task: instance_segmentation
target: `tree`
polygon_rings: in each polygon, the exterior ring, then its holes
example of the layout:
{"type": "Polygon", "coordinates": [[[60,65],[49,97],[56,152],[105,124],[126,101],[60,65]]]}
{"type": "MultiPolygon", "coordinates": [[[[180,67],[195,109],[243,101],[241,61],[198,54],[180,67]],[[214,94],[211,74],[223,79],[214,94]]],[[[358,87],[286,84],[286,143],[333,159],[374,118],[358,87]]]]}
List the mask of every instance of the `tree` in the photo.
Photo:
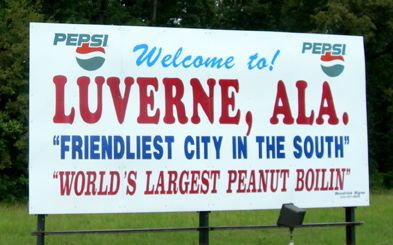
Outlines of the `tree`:
{"type": "Polygon", "coordinates": [[[41,15],[37,14],[37,10],[35,5],[29,5],[25,1],[7,0],[1,4],[0,23],[0,121],[0,200],[13,200],[27,197],[27,182],[28,175],[27,171],[28,149],[28,55],[29,54],[28,47],[29,22],[42,20],[41,15]]]}
{"type": "Polygon", "coordinates": [[[315,32],[352,35],[359,35],[364,37],[366,57],[368,122],[369,144],[369,156],[371,187],[384,187],[393,188],[393,156],[392,152],[393,146],[393,83],[392,78],[393,72],[392,68],[393,62],[393,2],[388,0],[372,1],[373,0],[361,1],[330,1],[325,6],[321,6],[317,14],[312,16],[316,24],[315,32]]]}
{"type": "Polygon", "coordinates": [[[382,186],[393,188],[393,120],[393,41],[393,2],[389,0],[318,0],[314,1],[294,0],[131,0],[32,0],[28,1],[12,0],[0,1],[0,173],[0,201],[27,198],[28,114],[28,27],[29,21],[42,21],[68,23],[135,25],[198,28],[302,32],[354,35],[360,35],[364,37],[366,55],[368,123],[369,135],[369,151],[370,173],[372,186],[382,186]]]}

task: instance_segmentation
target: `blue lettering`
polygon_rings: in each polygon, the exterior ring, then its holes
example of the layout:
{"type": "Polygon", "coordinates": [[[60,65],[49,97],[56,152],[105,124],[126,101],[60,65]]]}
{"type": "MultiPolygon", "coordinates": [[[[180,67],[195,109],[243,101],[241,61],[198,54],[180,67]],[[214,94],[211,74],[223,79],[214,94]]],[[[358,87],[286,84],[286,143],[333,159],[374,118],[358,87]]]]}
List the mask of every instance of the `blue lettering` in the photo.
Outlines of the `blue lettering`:
{"type": "Polygon", "coordinates": [[[122,137],[120,136],[114,136],[114,159],[121,159],[123,157],[124,153],[124,149],[125,149],[124,145],[124,141],[122,137]]]}
{"type": "Polygon", "coordinates": [[[208,145],[210,142],[210,137],[208,136],[204,136],[200,137],[202,138],[201,140],[204,145],[204,159],[208,159],[208,145]]]}
{"type": "Polygon", "coordinates": [[[216,137],[213,137],[213,141],[216,152],[216,159],[220,159],[220,150],[222,142],[223,137],[221,135],[219,138],[218,136],[218,140],[216,137]]]}
{"type": "Polygon", "coordinates": [[[189,151],[188,148],[190,147],[188,146],[189,144],[194,145],[195,143],[192,137],[193,136],[187,136],[185,140],[184,146],[184,150],[186,158],[190,160],[191,159],[193,158],[195,152],[194,151],[194,150],[189,151]]]}
{"type": "Polygon", "coordinates": [[[98,153],[99,149],[99,145],[100,137],[98,136],[90,136],[90,155],[91,159],[98,159],[100,158],[100,154],[98,153]]]}
{"type": "Polygon", "coordinates": [[[157,151],[152,154],[154,154],[154,158],[159,160],[160,159],[163,157],[163,148],[160,143],[164,142],[163,141],[162,137],[160,136],[156,136],[155,138],[154,136],[154,139],[153,143],[154,147],[157,151]]]}
{"type": "Polygon", "coordinates": [[[294,146],[297,151],[298,152],[294,151],[294,157],[298,159],[301,158],[302,154],[302,149],[301,145],[298,144],[302,142],[302,140],[300,136],[295,136],[293,142],[294,146]]]}
{"type": "Polygon", "coordinates": [[[66,45],[72,46],[76,46],[77,44],[77,42],[78,34],[68,34],[67,37],[66,45]]]}
{"type": "Polygon", "coordinates": [[[263,156],[262,151],[262,143],[266,142],[265,141],[265,138],[262,136],[256,136],[256,141],[258,144],[258,155],[259,159],[262,159],[263,156]]]}
{"type": "Polygon", "coordinates": [[[223,59],[221,58],[217,60],[217,59],[215,56],[214,58],[210,59],[212,58],[207,58],[204,65],[206,66],[204,67],[208,67],[210,64],[211,66],[209,67],[213,68],[215,67],[213,66],[217,66],[218,69],[222,67],[224,65],[222,64],[221,63],[223,59]]]}
{"type": "Polygon", "coordinates": [[[65,159],[65,152],[68,151],[69,151],[69,146],[65,144],[67,143],[65,142],[69,142],[70,140],[70,136],[63,136],[62,134],[61,139],[61,159],[65,159]]]}
{"type": "Polygon", "coordinates": [[[158,52],[158,53],[154,59],[152,57],[154,54],[156,50],[156,47],[155,47],[146,55],[148,49],[148,45],[144,44],[142,44],[134,47],[133,52],[135,52],[141,49],[143,49],[142,53],[138,58],[136,62],[137,66],[139,66],[143,64],[146,60],[147,65],[150,67],[154,65],[157,61],[159,58],[161,54],[161,47],[158,52]]]}
{"type": "Polygon", "coordinates": [[[306,136],[302,144],[302,138],[299,136],[295,136],[293,141],[293,145],[296,150],[293,153],[294,157],[298,159],[302,157],[304,152],[305,157],[309,159],[313,157],[315,152],[316,158],[320,159],[324,157],[332,158],[332,150],[335,154],[335,158],[344,158],[344,148],[345,144],[343,136],[319,136],[321,137],[315,136],[314,138],[310,136],[306,136]],[[325,143],[327,148],[327,152],[326,157],[325,154],[325,143]],[[334,147],[334,150],[331,148],[334,147]]]}
{"type": "Polygon", "coordinates": [[[267,137],[266,145],[267,155],[268,160],[270,157],[270,152],[272,152],[272,157],[274,160],[275,156],[275,137],[272,137],[272,142],[270,145],[270,137],[267,137]]]}
{"type": "Polygon", "coordinates": [[[172,159],[172,144],[174,141],[174,136],[165,136],[165,142],[167,143],[168,147],[168,159],[172,159]]]}
{"type": "Polygon", "coordinates": [[[306,50],[311,50],[312,47],[312,43],[304,42],[303,44],[302,53],[305,53],[306,50]]]}
{"type": "Polygon", "coordinates": [[[259,70],[260,68],[260,70],[266,67],[267,67],[266,60],[265,58],[262,58],[258,61],[257,66],[259,70]]]}
{"type": "Polygon", "coordinates": [[[181,63],[181,62],[178,64],[176,64],[176,61],[182,52],[182,48],[179,48],[176,53],[173,59],[173,65],[175,68],[179,66],[181,63]]]}
{"type": "MultiPolygon", "coordinates": [[[[83,136],[75,135],[60,135],[53,138],[55,139],[60,137],[61,142],[57,143],[54,139],[54,144],[60,146],[60,158],[65,160],[67,156],[73,159],[99,159],[104,160],[109,159],[145,159],[149,160],[154,158],[160,160],[164,155],[164,150],[168,151],[168,159],[172,159],[172,146],[174,142],[174,136],[167,136],[163,137],[158,135],[154,136],[135,136],[135,145],[131,141],[131,136],[126,136],[124,137],[119,135],[111,136],[107,136],[87,135],[83,136]],[[167,147],[164,149],[164,141],[167,147]]],[[[205,157],[207,159],[208,145],[211,139],[207,136],[197,137],[197,149],[199,152],[200,146],[200,142],[204,143],[205,157]]],[[[221,145],[221,139],[219,140],[215,140],[215,147],[219,149],[221,145]]],[[[191,144],[195,144],[193,140],[191,144]]]]}
{"type": "Polygon", "coordinates": [[[250,56],[249,59],[250,61],[248,63],[248,69],[251,70],[256,67],[256,65],[252,65],[253,61],[257,59],[258,57],[258,53],[255,54],[250,56]]]}
{"type": "Polygon", "coordinates": [[[188,64],[184,63],[187,61],[190,61],[192,58],[193,57],[189,55],[185,57],[182,62],[183,63],[183,67],[185,68],[189,68],[192,64],[192,62],[188,64]]]}
{"type": "Polygon", "coordinates": [[[277,136],[277,158],[285,158],[284,145],[285,141],[285,137],[283,136],[277,136]]]}
{"type": "Polygon", "coordinates": [[[53,45],[57,45],[59,41],[60,42],[64,42],[66,39],[66,34],[62,33],[55,33],[55,36],[53,45]]]}
{"type": "Polygon", "coordinates": [[[327,146],[328,154],[328,158],[331,158],[331,144],[333,141],[333,137],[331,136],[327,136],[326,135],[325,140],[328,144],[327,143],[328,148],[327,146]]]}
{"type": "Polygon", "coordinates": [[[150,152],[151,148],[150,144],[151,140],[151,136],[142,136],[142,159],[151,159],[151,154],[150,152]]]}
{"type": "Polygon", "coordinates": [[[313,154],[314,150],[314,146],[312,138],[309,136],[307,136],[304,141],[304,149],[305,155],[307,158],[311,158],[313,154]],[[309,144],[309,148],[308,146],[309,144]]]}
{"type": "Polygon", "coordinates": [[[126,151],[126,158],[129,159],[135,159],[135,154],[133,151],[132,153],[130,149],[131,147],[131,141],[130,136],[127,136],[126,139],[127,150],[126,151]]]}
{"type": "Polygon", "coordinates": [[[85,138],[85,145],[84,149],[85,147],[84,153],[85,151],[85,159],[89,159],[89,149],[88,151],[89,147],[88,149],[89,145],[89,137],[87,135],[83,138],[85,138]]]}
{"type": "Polygon", "coordinates": [[[86,43],[90,41],[90,35],[86,34],[80,34],[79,37],[78,42],[78,46],[80,46],[83,44],[81,43],[86,43]]]}
{"type": "Polygon", "coordinates": [[[324,143],[323,136],[320,137],[320,144],[318,140],[318,139],[317,135],[315,138],[315,142],[316,154],[317,158],[322,158],[324,153],[324,143]],[[320,145],[321,146],[319,150],[319,143],[320,145]]]}
{"type": "Polygon", "coordinates": [[[106,159],[106,155],[108,158],[108,159],[112,159],[112,136],[109,136],[108,138],[104,136],[102,136],[102,159],[106,159]]]}
{"type": "Polygon", "coordinates": [[[91,39],[92,42],[90,44],[91,47],[100,47],[102,44],[102,40],[104,36],[102,35],[93,35],[91,39]]]}
{"type": "Polygon", "coordinates": [[[197,56],[193,62],[194,67],[197,68],[203,65],[203,58],[201,56],[197,56]]]}
{"type": "Polygon", "coordinates": [[[165,67],[165,68],[170,66],[171,62],[167,63],[166,62],[171,59],[172,56],[171,55],[167,55],[165,56],[164,56],[161,62],[162,66],[165,67]]]}
{"type": "Polygon", "coordinates": [[[78,153],[78,159],[82,159],[82,137],[81,137],[77,135],[73,135],[72,138],[72,159],[76,159],[76,153],[78,153]]]}
{"type": "MultiPolygon", "coordinates": [[[[172,66],[175,68],[181,66],[184,68],[188,68],[192,66],[196,68],[203,66],[207,68],[215,68],[219,69],[223,67],[227,69],[231,69],[235,65],[233,56],[224,59],[220,57],[210,57],[204,58],[203,56],[199,55],[194,58],[190,55],[188,55],[183,58],[182,57],[183,48],[181,46],[174,55],[168,54],[164,55],[161,59],[161,65],[165,68],[172,66]]],[[[139,44],[134,47],[133,52],[141,51],[141,53],[136,60],[136,66],[141,66],[145,61],[147,66],[150,67],[156,64],[156,63],[160,58],[162,51],[160,47],[156,53],[157,47],[153,47],[149,52],[149,46],[146,44],[139,44]]],[[[61,41],[61,35],[59,38],[55,39],[61,41]]]]}
{"type": "Polygon", "coordinates": [[[343,144],[344,146],[343,142],[343,138],[344,137],[340,136],[340,142],[338,142],[338,138],[339,137],[335,136],[335,157],[338,158],[340,156],[342,159],[343,157],[343,144]],[[339,154],[340,152],[340,155],[339,154]]]}
{"type": "Polygon", "coordinates": [[[236,64],[232,63],[234,64],[230,64],[234,61],[234,57],[232,56],[231,56],[227,58],[224,64],[227,69],[230,69],[236,64]]]}

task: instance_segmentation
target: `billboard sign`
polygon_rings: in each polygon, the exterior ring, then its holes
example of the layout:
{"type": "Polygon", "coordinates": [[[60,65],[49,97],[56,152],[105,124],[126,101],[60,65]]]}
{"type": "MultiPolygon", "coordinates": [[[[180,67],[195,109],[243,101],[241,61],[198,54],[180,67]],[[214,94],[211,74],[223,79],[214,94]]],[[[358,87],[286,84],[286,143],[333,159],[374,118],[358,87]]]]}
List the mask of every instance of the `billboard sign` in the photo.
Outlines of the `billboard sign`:
{"type": "Polygon", "coordinates": [[[355,36],[242,31],[89,25],[30,23],[29,211],[32,214],[157,212],[277,209],[284,203],[291,202],[302,208],[317,207],[369,206],[367,127],[363,37],[355,36]]]}

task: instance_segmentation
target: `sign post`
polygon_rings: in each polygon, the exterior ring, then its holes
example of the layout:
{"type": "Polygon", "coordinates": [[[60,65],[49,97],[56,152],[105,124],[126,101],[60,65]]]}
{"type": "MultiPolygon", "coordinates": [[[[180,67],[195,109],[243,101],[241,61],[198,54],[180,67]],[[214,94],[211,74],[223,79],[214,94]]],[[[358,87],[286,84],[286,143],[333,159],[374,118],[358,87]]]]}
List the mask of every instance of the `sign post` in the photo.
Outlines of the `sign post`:
{"type": "MultiPolygon", "coordinates": [[[[45,230],[45,215],[37,215],[37,232],[44,232],[45,230]]],[[[41,245],[45,244],[45,234],[39,234],[41,235],[37,235],[37,245],[41,245]]]]}
{"type": "Polygon", "coordinates": [[[199,228],[207,228],[205,229],[200,229],[199,234],[199,244],[202,245],[208,245],[209,243],[209,229],[208,231],[209,223],[209,212],[207,211],[201,211],[203,212],[199,212],[199,228]]]}
{"type": "MultiPolygon", "coordinates": [[[[356,244],[355,227],[356,226],[347,226],[346,229],[346,236],[347,244],[356,244]]],[[[355,222],[355,207],[347,207],[346,206],[345,211],[346,222],[355,222]]]]}

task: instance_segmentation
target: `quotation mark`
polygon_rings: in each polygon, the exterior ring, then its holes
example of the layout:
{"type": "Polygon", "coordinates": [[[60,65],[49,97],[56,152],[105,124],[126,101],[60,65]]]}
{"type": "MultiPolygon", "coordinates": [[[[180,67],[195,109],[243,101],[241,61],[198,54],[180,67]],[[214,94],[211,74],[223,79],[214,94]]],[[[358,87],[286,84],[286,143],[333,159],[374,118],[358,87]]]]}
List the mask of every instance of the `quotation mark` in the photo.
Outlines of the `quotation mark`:
{"type": "Polygon", "coordinates": [[[350,140],[349,141],[349,136],[344,136],[344,144],[347,145],[349,144],[350,140]]]}
{"type": "Polygon", "coordinates": [[[56,172],[53,172],[53,179],[57,179],[58,177],[58,171],[54,171],[56,172]]]}
{"type": "Polygon", "coordinates": [[[60,144],[59,141],[59,135],[56,136],[56,134],[53,138],[53,145],[59,145],[60,144]]]}

